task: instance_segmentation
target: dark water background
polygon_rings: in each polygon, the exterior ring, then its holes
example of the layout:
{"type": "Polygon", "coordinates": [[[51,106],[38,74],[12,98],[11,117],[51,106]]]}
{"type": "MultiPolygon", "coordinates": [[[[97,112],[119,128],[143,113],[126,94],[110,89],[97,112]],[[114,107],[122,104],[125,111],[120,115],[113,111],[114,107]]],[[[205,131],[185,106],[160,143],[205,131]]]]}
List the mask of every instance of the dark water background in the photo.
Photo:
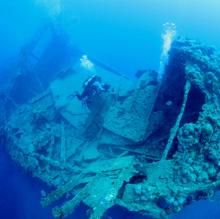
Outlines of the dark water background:
{"type": "MultiPolygon", "coordinates": [[[[96,57],[106,63],[118,69],[123,73],[131,75],[139,69],[152,68],[157,69],[161,50],[161,36],[162,24],[168,21],[172,21],[176,24],[179,35],[200,39],[202,42],[213,45],[220,51],[220,31],[219,27],[220,15],[220,4],[219,0],[192,0],[188,1],[180,0],[96,0],[13,0],[0,0],[0,65],[4,65],[8,60],[12,60],[16,55],[21,47],[27,43],[41,26],[46,23],[51,22],[61,31],[66,33],[71,40],[72,44],[76,45],[85,53],[96,57]]],[[[37,180],[30,177],[12,161],[10,159],[6,152],[3,143],[0,147],[0,219],[52,219],[51,214],[51,208],[43,209],[40,205],[40,190],[46,187],[42,183],[37,180]]],[[[185,208],[180,214],[174,217],[176,219],[216,219],[220,218],[220,210],[219,197],[217,196],[215,201],[211,202],[207,201],[202,201],[195,203],[190,206],[185,208]]],[[[142,219],[142,217],[117,208],[110,211],[109,214],[114,219],[142,219]]],[[[86,210],[85,206],[80,206],[74,215],[69,218],[76,219],[86,219],[86,210]]]]}

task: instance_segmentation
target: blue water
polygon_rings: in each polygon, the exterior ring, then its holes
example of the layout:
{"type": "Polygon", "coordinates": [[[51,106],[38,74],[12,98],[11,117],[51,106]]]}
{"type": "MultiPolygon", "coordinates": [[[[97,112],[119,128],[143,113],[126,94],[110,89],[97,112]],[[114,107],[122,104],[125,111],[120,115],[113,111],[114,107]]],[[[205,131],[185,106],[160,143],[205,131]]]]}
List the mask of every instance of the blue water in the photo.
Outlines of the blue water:
{"type": "Polygon", "coordinates": [[[37,181],[27,176],[27,174],[22,170],[13,162],[10,159],[2,148],[1,144],[0,167],[0,192],[1,196],[0,201],[0,219],[30,219],[28,218],[36,219],[42,218],[43,219],[52,219],[50,209],[44,209],[41,207],[39,202],[40,198],[40,190],[39,192],[40,185],[37,181]]]}
{"type": "MultiPolygon", "coordinates": [[[[139,69],[153,68],[158,69],[161,47],[161,32],[163,23],[170,21],[174,22],[177,27],[178,34],[198,39],[207,44],[214,45],[220,52],[220,31],[219,27],[220,15],[220,0],[188,0],[190,1],[179,0],[79,0],[0,0],[0,65],[3,65],[17,55],[21,47],[30,41],[35,33],[42,25],[50,22],[54,24],[58,30],[67,34],[72,44],[76,45],[80,50],[89,55],[93,56],[114,67],[124,74],[132,75],[139,69]]],[[[39,205],[40,195],[40,190],[46,186],[35,179],[33,179],[11,161],[4,149],[4,145],[0,145],[0,219],[52,219],[50,209],[44,209],[39,205]]],[[[220,210],[218,202],[201,201],[185,208],[181,213],[174,217],[176,219],[193,219],[197,218],[204,219],[216,219],[220,218],[220,210]]],[[[123,209],[116,208],[109,212],[113,219],[125,218],[130,219],[141,219],[142,217],[128,212],[123,209]]],[[[69,218],[86,218],[85,213],[85,206],[80,206],[77,210],[76,215],[69,218]]]]}
{"type": "Polygon", "coordinates": [[[157,68],[160,56],[162,24],[168,21],[172,21],[176,24],[179,35],[182,35],[199,39],[203,42],[213,45],[220,50],[220,31],[219,27],[220,14],[219,12],[220,4],[219,0],[192,0],[188,1],[180,0],[129,0],[50,0],[12,0],[14,1],[0,0],[0,28],[1,32],[0,37],[0,63],[8,57],[12,56],[24,44],[31,38],[36,29],[44,23],[50,21],[55,22],[58,27],[64,29],[71,37],[72,41],[80,47],[86,53],[94,56],[128,74],[132,74],[138,69],[149,67],[157,68]]]}

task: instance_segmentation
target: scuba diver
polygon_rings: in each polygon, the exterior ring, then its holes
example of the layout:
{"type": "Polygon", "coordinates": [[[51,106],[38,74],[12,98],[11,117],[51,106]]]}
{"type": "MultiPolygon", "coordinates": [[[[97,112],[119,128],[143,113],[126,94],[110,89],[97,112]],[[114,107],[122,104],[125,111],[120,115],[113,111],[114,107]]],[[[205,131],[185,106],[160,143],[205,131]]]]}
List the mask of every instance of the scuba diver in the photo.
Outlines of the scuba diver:
{"type": "Polygon", "coordinates": [[[103,83],[101,77],[96,75],[93,75],[87,79],[84,83],[83,86],[83,90],[81,94],[77,93],[76,93],[72,96],[75,96],[87,106],[92,103],[94,97],[101,94],[101,93],[106,92],[110,89],[110,85],[106,83],[103,83]]]}

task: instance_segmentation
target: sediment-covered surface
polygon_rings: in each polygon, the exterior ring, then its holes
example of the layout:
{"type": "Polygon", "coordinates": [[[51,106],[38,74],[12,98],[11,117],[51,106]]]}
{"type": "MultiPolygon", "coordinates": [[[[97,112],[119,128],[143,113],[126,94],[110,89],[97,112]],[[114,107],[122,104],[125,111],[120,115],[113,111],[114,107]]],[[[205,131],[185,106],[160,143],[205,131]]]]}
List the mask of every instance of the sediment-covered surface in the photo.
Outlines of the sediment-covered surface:
{"type": "Polygon", "coordinates": [[[185,206],[196,200],[212,197],[220,184],[220,92],[220,60],[213,48],[204,46],[195,41],[179,39],[173,43],[170,53],[170,57],[163,80],[158,83],[156,71],[146,71],[134,82],[121,75],[113,74],[101,66],[96,66],[96,74],[100,75],[103,81],[111,85],[111,89],[91,96],[86,106],[78,98],[68,98],[74,92],[81,92],[84,80],[93,73],[74,66],[75,70],[65,76],[54,81],[47,90],[28,104],[18,108],[10,118],[5,128],[8,140],[8,150],[13,159],[32,174],[53,187],[54,191],[45,194],[41,201],[43,206],[53,205],[58,200],[62,200],[62,204],[54,207],[53,213],[54,217],[63,217],[71,214],[79,203],[83,202],[91,208],[90,218],[98,219],[102,217],[107,210],[115,205],[120,205],[132,211],[136,211],[157,218],[165,218],[179,211],[185,206]]]}

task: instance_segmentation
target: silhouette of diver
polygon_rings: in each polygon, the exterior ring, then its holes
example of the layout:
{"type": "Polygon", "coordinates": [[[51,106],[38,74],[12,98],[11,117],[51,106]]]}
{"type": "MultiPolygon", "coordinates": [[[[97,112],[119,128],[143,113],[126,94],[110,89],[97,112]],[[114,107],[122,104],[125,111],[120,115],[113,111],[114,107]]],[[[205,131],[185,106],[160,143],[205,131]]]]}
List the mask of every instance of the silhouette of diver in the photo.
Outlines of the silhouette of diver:
{"type": "Polygon", "coordinates": [[[74,93],[76,94],[71,96],[75,96],[81,101],[87,105],[89,104],[87,103],[91,103],[93,97],[102,93],[103,92],[107,92],[109,90],[110,86],[109,84],[105,83],[103,83],[101,77],[96,75],[93,75],[90,77],[84,82],[83,87],[83,92],[81,94],[77,93],[74,93]]]}

